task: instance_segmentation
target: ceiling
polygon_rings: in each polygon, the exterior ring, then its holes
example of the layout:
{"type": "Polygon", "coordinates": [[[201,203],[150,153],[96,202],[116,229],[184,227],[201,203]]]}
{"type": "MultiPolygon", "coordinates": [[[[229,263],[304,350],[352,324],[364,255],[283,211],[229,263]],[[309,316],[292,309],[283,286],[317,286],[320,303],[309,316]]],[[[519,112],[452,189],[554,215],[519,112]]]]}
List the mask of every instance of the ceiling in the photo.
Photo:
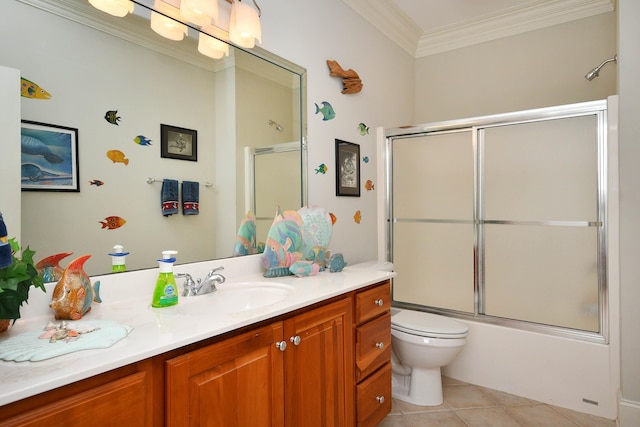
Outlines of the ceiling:
{"type": "Polygon", "coordinates": [[[584,18],[614,10],[615,0],[342,0],[384,34],[414,57],[418,58],[546,27],[584,18]]]}

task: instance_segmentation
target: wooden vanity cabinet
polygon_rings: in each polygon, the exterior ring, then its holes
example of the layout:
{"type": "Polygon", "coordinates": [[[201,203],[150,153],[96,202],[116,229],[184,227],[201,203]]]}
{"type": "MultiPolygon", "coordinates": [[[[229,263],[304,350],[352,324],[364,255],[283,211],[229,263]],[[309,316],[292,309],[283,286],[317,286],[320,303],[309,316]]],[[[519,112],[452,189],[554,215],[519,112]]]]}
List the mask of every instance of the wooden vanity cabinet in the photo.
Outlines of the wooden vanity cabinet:
{"type": "Polygon", "coordinates": [[[375,426],[390,412],[392,403],[391,366],[391,334],[390,311],[391,301],[390,282],[386,281],[378,285],[355,294],[355,366],[357,422],[356,426],[375,426]]]}
{"type": "Polygon", "coordinates": [[[352,326],[351,298],[346,298],[233,337],[166,361],[166,405],[167,411],[166,426],[350,426],[354,417],[352,405],[346,404],[353,401],[352,326]]]}

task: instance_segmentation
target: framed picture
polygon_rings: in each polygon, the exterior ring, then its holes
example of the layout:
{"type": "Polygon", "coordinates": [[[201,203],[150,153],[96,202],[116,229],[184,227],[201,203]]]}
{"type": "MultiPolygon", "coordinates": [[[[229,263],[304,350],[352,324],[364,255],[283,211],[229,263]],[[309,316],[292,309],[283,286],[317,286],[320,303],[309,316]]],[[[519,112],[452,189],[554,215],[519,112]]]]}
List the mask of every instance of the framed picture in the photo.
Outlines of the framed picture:
{"type": "Polygon", "coordinates": [[[335,167],[336,173],[336,196],[347,196],[360,197],[360,149],[359,145],[336,139],[335,142],[335,157],[336,163],[335,167]]]}
{"type": "Polygon", "coordinates": [[[163,124],[161,124],[161,158],[168,158],[192,161],[197,161],[197,131],[163,124]]]}
{"type": "Polygon", "coordinates": [[[23,120],[21,126],[21,187],[23,191],[60,191],[79,192],[78,136],[78,130],[74,128],[23,120]]]}

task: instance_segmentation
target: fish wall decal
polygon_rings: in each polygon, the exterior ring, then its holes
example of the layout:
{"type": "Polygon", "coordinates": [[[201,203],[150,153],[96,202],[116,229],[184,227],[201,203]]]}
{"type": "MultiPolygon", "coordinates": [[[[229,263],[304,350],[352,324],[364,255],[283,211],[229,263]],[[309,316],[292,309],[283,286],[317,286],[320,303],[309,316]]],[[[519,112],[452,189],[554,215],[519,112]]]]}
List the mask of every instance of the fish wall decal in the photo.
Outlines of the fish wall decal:
{"type": "Polygon", "coordinates": [[[122,151],[118,150],[108,150],[106,154],[109,159],[114,163],[123,163],[124,165],[128,165],[130,160],[126,158],[124,153],[122,151]]]}
{"type": "Polygon", "coordinates": [[[138,144],[142,146],[148,146],[152,145],[151,142],[151,140],[146,137],[142,135],[138,135],[132,140],[137,144],[138,144]]]}
{"type": "Polygon", "coordinates": [[[104,117],[107,122],[111,124],[113,124],[119,126],[118,121],[120,121],[121,117],[117,116],[118,112],[117,110],[110,110],[106,112],[104,117]]]}
{"type": "Polygon", "coordinates": [[[98,222],[102,225],[102,229],[106,228],[110,230],[116,229],[122,227],[126,222],[127,221],[118,216],[109,216],[105,218],[105,221],[100,221],[98,222]]]}
{"type": "Polygon", "coordinates": [[[21,96],[26,98],[35,99],[40,99],[45,100],[51,98],[51,94],[45,90],[35,83],[30,81],[23,77],[21,77],[21,96]]]}
{"type": "Polygon", "coordinates": [[[330,103],[326,101],[321,102],[322,106],[320,108],[316,102],[315,105],[316,109],[315,114],[322,113],[323,119],[323,121],[327,121],[333,119],[336,115],[335,111],[330,103]]]}

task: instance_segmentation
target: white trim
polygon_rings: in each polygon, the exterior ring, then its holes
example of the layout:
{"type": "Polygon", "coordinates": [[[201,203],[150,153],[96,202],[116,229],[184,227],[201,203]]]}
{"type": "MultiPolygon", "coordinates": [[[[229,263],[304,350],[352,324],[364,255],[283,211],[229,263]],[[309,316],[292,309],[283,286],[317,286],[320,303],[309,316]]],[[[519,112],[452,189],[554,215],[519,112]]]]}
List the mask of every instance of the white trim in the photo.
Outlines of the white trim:
{"type": "Polygon", "coordinates": [[[618,427],[636,427],[640,418],[640,402],[638,402],[621,399],[619,403],[618,416],[618,427]]]}
{"type": "Polygon", "coordinates": [[[390,0],[371,1],[367,0],[342,0],[380,31],[414,57],[418,58],[455,49],[547,27],[604,13],[614,11],[614,0],[540,0],[490,14],[474,19],[424,32],[390,0]]]}

